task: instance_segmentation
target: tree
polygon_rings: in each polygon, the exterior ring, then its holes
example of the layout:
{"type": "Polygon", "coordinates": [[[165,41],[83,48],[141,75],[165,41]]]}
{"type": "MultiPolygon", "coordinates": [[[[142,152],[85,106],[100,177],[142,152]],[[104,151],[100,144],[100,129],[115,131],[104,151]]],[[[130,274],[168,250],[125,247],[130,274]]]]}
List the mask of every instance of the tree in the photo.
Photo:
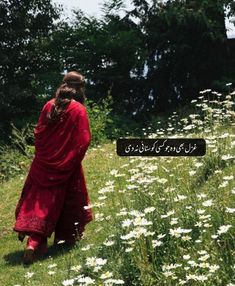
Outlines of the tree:
{"type": "Polygon", "coordinates": [[[1,95],[0,109],[1,123],[6,122],[14,117],[18,117],[24,115],[29,114],[35,109],[36,95],[40,89],[45,93],[45,84],[42,89],[42,80],[44,75],[55,72],[58,68],[57,59],[52,57],[50,46],[52,38],[52,34],[56,26],[55,21],[59,19],[59,8],[52,5],[50,0],[37,0],[33,1],[25,0],[20,1],[16,0],[0,1],[0,32],[1,36],[0,49],[0,61],[1,65],[0,74],[0,97],[1,95]]]}
{"type": "Polygon", "coordinates": [[[123,112],[133,110],[133,106],[129,105],[135,105],[136,91],[139,84],[137,80],[140,76],[138,73],[139,70],[138,65],[145,65],[139,59],[145,58],[139,54],[143,53],[143,44],[141,35],[135,24],[127,18],[120,18],[120,16],[112,13],[107,13],[104,18],[100,20],[93,17],[87,17],[79,10],[75,12],[75,20],[70,27],[67,27],[56,32],[57,46],[60,46],[60,58],[64,58],[64,70],[70,70],[75,69],[80,71],[85,74],[88,82],[87,87],[88,97],[98,102],[104,98],[110,88],[114,101],[115,110],[123,112]]]}
{"type": "Polygon", "coordinates": [[[148,71],[147,81],[148,88],[147,92],[153,94],[155,110],[159,111],[174,106],[179,102],[186,102],[197,96],[199,90],[213,86],[213,81],[221,79],[226,73],[226,45],[227,41],[225,25],[225,5],[234,5],[233,1],[209,0],[188,0],[184,1],[178,0],[158,1],[154,1],[150,4],[144,0],[136,0],[132,3],[136,6],[129,14],[139,19],[139,28],[143,33],[148,51],[148,57],[147,61],[148,71]]]}

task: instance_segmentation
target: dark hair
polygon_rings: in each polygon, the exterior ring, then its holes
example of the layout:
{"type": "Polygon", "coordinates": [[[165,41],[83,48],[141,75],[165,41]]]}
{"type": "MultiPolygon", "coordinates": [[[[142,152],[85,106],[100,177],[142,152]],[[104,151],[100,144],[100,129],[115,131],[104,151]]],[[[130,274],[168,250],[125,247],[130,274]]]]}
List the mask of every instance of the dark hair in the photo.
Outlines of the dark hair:
{"type": "Polygon", "coordinates": [[[62,83],[57,90],[55,96],[55,101],[53,106],[49,115],[49,122],[54,121],[55,121],[59,118],[71,101],[73,99],[74,99],[82,104],[84,104],[85,98],[86,100],[85,91],[85,79],[83,75],[78,72],[74,71],[72,71],[64,75],[64,77],[62,83]]]}

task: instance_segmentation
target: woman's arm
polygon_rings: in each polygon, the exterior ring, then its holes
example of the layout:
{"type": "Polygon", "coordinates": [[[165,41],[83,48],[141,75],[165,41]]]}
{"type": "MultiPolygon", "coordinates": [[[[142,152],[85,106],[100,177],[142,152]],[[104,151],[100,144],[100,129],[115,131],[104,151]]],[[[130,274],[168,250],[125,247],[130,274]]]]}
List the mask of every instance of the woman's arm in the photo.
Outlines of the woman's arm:
{"type": "Polygon", "coordinates": [[[87,112],[85,107],[83,107],[79,113],[78,124],[77,134],[78,134],[77,140],[78,152],[78,159],[80,162],[82,161],[89,146],[91,141],[91,134],[89,120],[87,112]]]}

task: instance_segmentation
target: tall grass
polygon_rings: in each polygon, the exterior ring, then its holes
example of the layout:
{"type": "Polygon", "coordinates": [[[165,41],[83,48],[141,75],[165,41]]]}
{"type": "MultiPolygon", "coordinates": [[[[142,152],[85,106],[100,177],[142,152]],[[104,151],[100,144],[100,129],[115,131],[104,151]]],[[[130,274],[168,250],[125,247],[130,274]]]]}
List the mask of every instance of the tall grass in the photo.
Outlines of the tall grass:
{"type": "MultiPolygon", "coordinates": [[[[175,111],[168,119],[163,129],[160,125],[157,129],[145,127],[142,135],[149,138],[170,137],[206,138],[208,152],[202,157],[118,157],[115,152],[115,142],[90,149],[84,162],[85,173],[93,210],[95,215],[95,220],[87,226],[85,236],[72,251],[67,252],[62,248],[58,251],[50,250],[51,257],[33,264],[29,269],[24,269],[20,263],[22,254],[19,250],[21,246],[14,241],[14,236],[10,233],[3,236],[0,251],[5,254],[1,267],[1,279],[2,285],[120,285],[132,286],[183,285],[230,286],[235,285],[235,250],[234,246],[235,230],[235,182],[234,178],[235,142],[234,92],[223,98],[218,94],[207,90],[202,92],[200,98],[191,104],[194,112],[182,118],[175,111]]],[[[4,217],[3,224],[6,229],[9,223],[13,221],[11,214],[18,194],[14,190],[18,182],[18,178],[3,185],[1,191],[4,199],[7,192],[13,193],[7,207],[0,205],[4,217]]]]}

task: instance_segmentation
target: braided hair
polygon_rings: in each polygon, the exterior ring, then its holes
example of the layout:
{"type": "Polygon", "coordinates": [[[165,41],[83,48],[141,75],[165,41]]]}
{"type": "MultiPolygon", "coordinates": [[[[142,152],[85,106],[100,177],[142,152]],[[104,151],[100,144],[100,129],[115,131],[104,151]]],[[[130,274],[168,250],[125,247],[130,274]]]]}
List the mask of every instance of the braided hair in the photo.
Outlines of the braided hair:
{"type": "Polygon", "coordinates": [[[51,111],[49,115],[49,122],[57,121],[61,116],[71,101],[73,99],[83,104],[84,104],[85,99],[86,97],[84,92],[85,88],[85,79],[83,75],[75,71],[74,71],[67,73],[64,77],[62,83],[57,90],[55,96],[55,101],[52,107],[51,111]]]}

